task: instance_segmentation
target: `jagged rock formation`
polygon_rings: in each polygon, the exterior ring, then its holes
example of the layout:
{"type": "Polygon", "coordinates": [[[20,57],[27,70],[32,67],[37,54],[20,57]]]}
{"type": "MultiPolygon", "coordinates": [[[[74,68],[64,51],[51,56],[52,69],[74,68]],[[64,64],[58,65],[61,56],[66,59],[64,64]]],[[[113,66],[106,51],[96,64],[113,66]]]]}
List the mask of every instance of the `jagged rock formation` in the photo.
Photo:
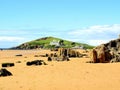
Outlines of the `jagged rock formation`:
{"type": "Polygon", "coordinates": [[[69,58],[74,57],[82,57],[87,55],[83,54],[82,54],[77,51],[73,50],[74,49],[64,48],[59,48],[57,52],[58,53],[51,54],[49,55],[48,60],[49,61],[55,60],[60,61],[66,61],[64,60],[69,61],[69,58]]]}
{"type": "Polygon", "coordinates": [[[95,63],[99,63],[114,62],[120,62],[120,37],[119,39],[113,40],[112,40],[109,42],[105,44],[103,44],[94,48],[91,52],[90,56],[92,61],[95,63]]]}
{"type": "Polygon", "coordinates": [[[57,55],[59,56],[63,56],[74,57],[81,57],[82,53],[81,55],[79,52],[72,49],[63,48],[59,48],[58,51],[57,55]]]}

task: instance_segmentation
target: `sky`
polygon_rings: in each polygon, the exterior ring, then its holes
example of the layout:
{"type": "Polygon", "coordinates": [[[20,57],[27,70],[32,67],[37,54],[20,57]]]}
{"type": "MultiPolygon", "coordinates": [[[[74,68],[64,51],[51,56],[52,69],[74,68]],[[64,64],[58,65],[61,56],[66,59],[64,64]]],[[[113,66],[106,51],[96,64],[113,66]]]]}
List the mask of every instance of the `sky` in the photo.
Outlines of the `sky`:
{"type": "Polygon", "coordinates": [[[43,37],[50,36],[56,37],[72,41],[86,43],[92,45],[96,45],[94,46],[104,43],[109,42],[110,40],[118,38],[120,33],[120,0],[0,0],[0,48],[7,48],[16,46],[23,43],[43,37]]]}

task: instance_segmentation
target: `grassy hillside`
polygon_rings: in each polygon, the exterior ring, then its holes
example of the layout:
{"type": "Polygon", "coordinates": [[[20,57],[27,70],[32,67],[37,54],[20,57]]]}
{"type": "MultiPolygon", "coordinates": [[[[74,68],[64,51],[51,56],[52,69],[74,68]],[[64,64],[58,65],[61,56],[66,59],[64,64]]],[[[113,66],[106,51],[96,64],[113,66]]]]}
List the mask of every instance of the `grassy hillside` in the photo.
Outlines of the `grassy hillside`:
{"type": "Polygon", "coordinates": [[[50,45],[50,42],[54,41],[53,40],[57,41],[61,41],[62,42],[62,46],[61,44],[60,47],[71,48],[77,46],[82,46],[87,49],[89,48],[93,48],[94,47],[87,44],[79,43],[65,40],[59,38],[51,37],[45,37],[43,38],[38,39],[28,42],[24,43],[16,47],[16,49],[29,49],[42,48],[49,48],[47,49],[56,47],[56,45],[50,45]]]}

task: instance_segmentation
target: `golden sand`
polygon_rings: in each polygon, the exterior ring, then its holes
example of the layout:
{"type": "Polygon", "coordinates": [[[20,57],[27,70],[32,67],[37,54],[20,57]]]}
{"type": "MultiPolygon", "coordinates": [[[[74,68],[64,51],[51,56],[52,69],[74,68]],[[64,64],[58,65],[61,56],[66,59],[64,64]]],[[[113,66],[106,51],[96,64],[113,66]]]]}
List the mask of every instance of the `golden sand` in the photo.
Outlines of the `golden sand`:
{"type": "MultiPolygon", "coordinates": [[[[34,57],[34,55],[43,55],[47,53],[51,53],[51,51],[47,50],[3,50],[5,51],[0,51],[0,64],[4,62],[14,62],[16,66],[12,67],[8,67],[7,70],[10,70],[8,71],[12,72],[13,76],[4,77],[0,77],[0,90],[120,90],[120,63],[100,63],[96,64],[90,63],[85,63],[85,62],[90,60],[90,58],[70,58],[70,61],[66,61],[58,62],[56,61],[48,62],[46,57],[34,57]],[[37,60],[44,60],[49,65],[33,66],[26,66],[26,62],[28,61],[37,60]],[[21,54],[24,56],[20,57],[16,57],[15,55],[17,54],[21,54]],[[21,61],[21,63],[16,63],[17,61],[21,61]]],[[[1,65],[0,67],[1,69],[1,65]]]]}

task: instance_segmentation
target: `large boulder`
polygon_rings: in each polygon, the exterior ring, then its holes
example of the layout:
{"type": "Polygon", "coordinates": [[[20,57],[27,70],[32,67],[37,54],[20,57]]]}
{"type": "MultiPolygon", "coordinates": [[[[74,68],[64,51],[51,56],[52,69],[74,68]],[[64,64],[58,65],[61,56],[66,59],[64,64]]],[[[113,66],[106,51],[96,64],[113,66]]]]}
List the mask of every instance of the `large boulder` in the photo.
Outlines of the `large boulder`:
{"type": "Polygon", "coordinates": [[[92,61],[95,63],[99,63],[114,62],[120,62],[120,39],[115,39],[117,40],[112,40],[109,42],[105,44],[103,44],[94,48],[91,52],[90,56],[92,61]]]}
{"type": "Polygon", "coordinates": [[[92,59],[94,63],[102,63],[109,62],[110,61],[112,56],[111,56],[110,52],[107,47],[106,48],[104,44],[101,45],[95,48],[91,51],[91,59],[92,59]]]}

